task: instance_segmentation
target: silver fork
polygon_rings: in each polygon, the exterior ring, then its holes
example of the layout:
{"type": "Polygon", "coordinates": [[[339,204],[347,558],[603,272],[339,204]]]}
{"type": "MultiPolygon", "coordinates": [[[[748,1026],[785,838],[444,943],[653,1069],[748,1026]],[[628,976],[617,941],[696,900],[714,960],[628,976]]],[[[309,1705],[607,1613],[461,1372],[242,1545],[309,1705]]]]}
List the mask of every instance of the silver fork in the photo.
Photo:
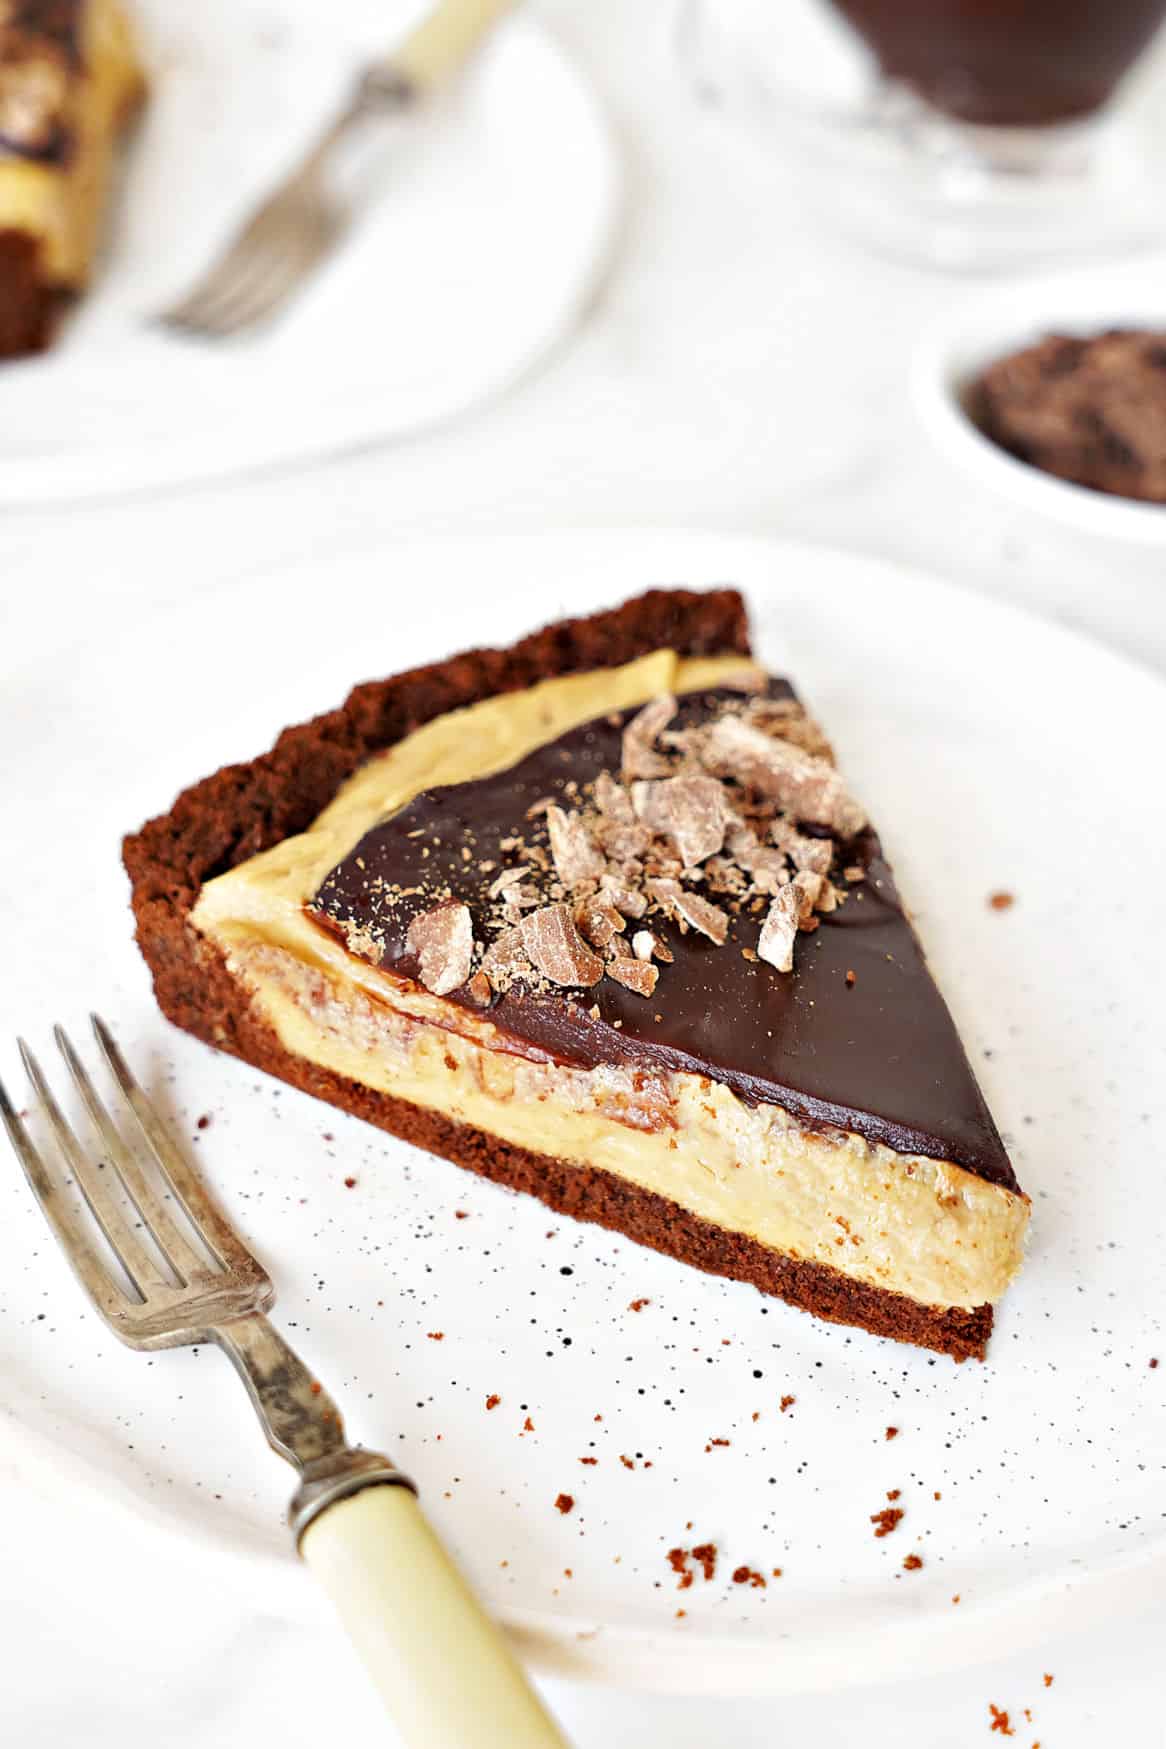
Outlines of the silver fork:
{"type": "Polygon", "coordinates": [[[275,1299],[272,1282],[214,1204],[131,1071],[107,1026],[94,1014],[91,1022],[103,1057],[133,1119],[138,1149],[114,1121],[63,1028],[54,1028],[55,1041],[101,1145],[96,1153],[82,1147],[28,1045],[19,1041],[24,1068],[54,1137],[58,1158],[48,1163],[0,1082],[0,1115],[45,1217],[96,1309],[118,1338],[139,1350],[212,1343],[224,1350],[243,1379],[270,1445],[300,1473],[288,1516],[300,1553],[329,1593],[410,1749],[561,1749],[565,1741],[529,1687],[516,1661],[420,1513],[412,1483],[383,1455],[348,1445],[335,1403],[264,1315],[275,1299]],[[130,1286],[120,1283],[68,1186],[78,1189],[130,1286]]]}
{"type": "Polygon", "coordinates": [[[376,132],[381,124],[410,110],[461,66],[494,21],[513,6],[517,0],[442,0],[392,56],[370,64],[359,76],[348,101],[286,179],[257,208],[219,258],[186,296],[156,319],[175,330],[210,338],[225,338],[270,318],[302,285],[343,236],[353,210],[336,185],[335,173],[345,152],[376,132]]]}

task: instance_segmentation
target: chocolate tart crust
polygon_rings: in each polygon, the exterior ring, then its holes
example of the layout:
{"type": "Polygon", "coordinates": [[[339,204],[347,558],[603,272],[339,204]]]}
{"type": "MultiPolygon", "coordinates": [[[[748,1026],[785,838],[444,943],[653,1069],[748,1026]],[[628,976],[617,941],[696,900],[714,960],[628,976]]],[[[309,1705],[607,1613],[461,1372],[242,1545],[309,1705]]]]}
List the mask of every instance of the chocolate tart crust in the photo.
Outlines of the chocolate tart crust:
{"type": "Polygon", "coordinates": [[[549,626],[507,649],[475,651],[356,688],[340,709],[283,731],[270,753],[222,770],[181,793],[172,808],[123,841],[138,943],[149,967],[158,1004],[171,1022],[299,1088],[499,1183],[528,1192],[561,1213],[602,1225],[704,1270],[742,1280],[818,1316],[943,1352],[957,1359],[982,1356],[993,1324],[990,1305],[967,1311],[932,1307],[852,1280],[825,1265],[795,1260],[699,1219],[665,1198],[597,1169],[579,1167],[522,1148],[337,1075],[287,1051],[230,974],[220,951],[195,931],[188,920],[203,883],[308,827],[359,765],[441,714],[560,675],[621,665],[665,646],[690,656],[750,651],[744,601],[734,591],[653,590],[610,611],[549,626]]]}

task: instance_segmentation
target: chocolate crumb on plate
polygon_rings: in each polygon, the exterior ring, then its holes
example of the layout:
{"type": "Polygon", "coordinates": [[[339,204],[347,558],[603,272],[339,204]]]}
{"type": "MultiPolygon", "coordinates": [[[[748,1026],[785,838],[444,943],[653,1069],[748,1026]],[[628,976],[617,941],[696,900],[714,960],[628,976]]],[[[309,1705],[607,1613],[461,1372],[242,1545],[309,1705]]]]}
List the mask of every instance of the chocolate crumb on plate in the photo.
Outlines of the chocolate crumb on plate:
{"type": "Polygon", "coordinates": [[[876,1526],[874,1534],[876,1538],[881,1539],[892,1533],[905,1516],[903,1508],[889,1506],[870,1516],[870,1522],[876,1526]]]}

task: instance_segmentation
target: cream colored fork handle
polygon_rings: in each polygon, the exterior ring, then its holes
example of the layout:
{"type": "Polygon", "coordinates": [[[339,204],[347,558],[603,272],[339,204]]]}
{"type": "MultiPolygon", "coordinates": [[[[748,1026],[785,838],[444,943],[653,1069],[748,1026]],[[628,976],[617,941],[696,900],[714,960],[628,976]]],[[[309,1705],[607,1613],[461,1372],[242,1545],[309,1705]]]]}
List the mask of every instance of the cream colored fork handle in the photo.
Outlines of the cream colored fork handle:
{"type": "Polygon", "coordinates": [[[305,1531],[300,1545],[303,1558],[333,1602],[385,1702],[407,1749],[565,1749],[566,1741],[533,1692],[499,1630],[482,1609],[421,1513],[416,1497],[403,1486],[370,1486],[326,1509],[305,1531]]]}
{"type": "Polygon", "coordinates": [[[439,83],[458,70],[490,27],[516,4],[516,0],[441,0],[392,55],[392,66],[418,87],[427,88],[439,83]]]}

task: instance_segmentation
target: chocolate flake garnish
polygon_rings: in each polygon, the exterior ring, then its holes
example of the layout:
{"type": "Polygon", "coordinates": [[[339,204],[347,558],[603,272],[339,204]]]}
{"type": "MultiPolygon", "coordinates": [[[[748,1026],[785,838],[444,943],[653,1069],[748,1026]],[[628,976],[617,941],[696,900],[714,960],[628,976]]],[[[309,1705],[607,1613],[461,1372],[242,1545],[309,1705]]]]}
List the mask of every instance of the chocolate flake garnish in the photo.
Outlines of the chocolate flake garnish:
{"type": "Polygon", "coordinates": [[[593,947],[603,949],[626,928],[626,920],[614,906],[597,899],[589,899],[582,902],[576,910],[576,921],[581,932],[593,947]]]}
{"type": "Polygon", "coordinates": [[[725,715],[710,724],[701,737],[701,758],[707,769],[716,775],[731,778],[776,801],[796,818],[827,827],[845,838],[854,837],[866,824],[866,815],[849,795],[841,775],[823,759],[805,753],[787,743],[769,738],[763,731],[737,717],[725,715]]]}
{"type": "MultiPolygon", "coordinates": [[[[784,851],[763,845],[749,826],[740,823],[730,830],[728,848],[735,864],[751,877],[753,885],[758,891],[774,894],[790,880],[784,851]]],[[[829,840],[824,841],[828,851],[833,848],[829,840]]]]}
{"type": "Polygon", "coordinates": [[[780,891],[773,899],[761,929],[757,949],[758,957],[775,967],[779,972],[790,972],[793,968],[793,947],[798,928],[799,909],[801,896],[795,886],[791,884],[780,891]]]}
{"type": "Polygon", "coordinates": [[[349,952],[355,956],[366,960],[375,965],[379,964],[385,955],[384,943],[376,938],[368,927],[355,927],[350,925],[345,928],[345,943],[349,952]]]}
{"type": "MultiPolygon", "coordinates": [[[[385,888],[378,901],[391,910],[409,895],[428,892],[430,905],[408,928],[407,945],[420,961],[420,982],[437,995],[465,987],[466,1000],[484,1009],[516,982],[536,991],[552,986],[590,989],[606,975],[644,997],[655,992],[660,966],[674,959],[658,928],[628,925],[661,914],[721,947],[735,918],[761,930],[757,945],[738,944],[743,957],[791,972],[797,931],[809,932],[848,895],[833,884],[865,879],[863,866],[853,862],[832,878],[839,856],[838,837],[856,834],[865,817],[846,791],[824,737],[796,701],[753,695],[720,702],[713,714],[674,731],[667,728],[680,708],[671,694],[652,700],[630,718],[622,733],[622,781],[605,768],[587,785],[566,773],[554,780],[558,795],[541,797],[523,816],[532,825],[498,840],[499,852],[516,860],[505,866],[478,860],[477,871],[489,884],[478,925],[483,952],[475,969],[474,918],[447,885],[385,888]]],[[[385,945],[366,929],[348,934],[349,949],[379,964],[385,945]]],[[[473,850],[461,845],[462,864],[474,863],[473,850]]]]}
{"type": "Polygon", "coordinates": [[[448,901],[416,916],[409,926],[406,943],[408,950],[419,957],[421,984],[434,995],[443,996],[462,986],[469,977],[474,945],[472,917],[468,906],[458,901],[448,901]]]}
{"type": "Polygon", "coordinates": [[[697,930],[719,945],[723,945],[727,937],[729,918],[723,910],[682,887],[678,881],[667,879],[653,879],[648,882],[649,890],[666,911],[697,930]]]}
{"type": "Polygon", "coordinates": [[[607,971],[617,982],[643,997],[648,997],[654,992],[659,974],[656,966],[635,957],[621,957],[608,962],[607,971]]]}
{"type": "Polygon", "coordinates": [[[719,852],[723,846],[728,813],[724,785],[711,776],[676,776],[654,781],[637,782],[633,788],[632,799],[636,814],[652,831],[669,837],[673,840],[684,868],[690,869],[719,852]]]}
{"type": "Polygon", "coordinates": [[[570,889],[585,881],[598,879],[606,867],[605,857],[594,841],[582,817],[577,813],[567,814],[560,807],[553,805],[547,808],[546,815],[551,851],[556,873],[566,888],[570,889]]]}
{"type": "Polygon", "coordinates": [[[508,893],[508,889],[518,885],[528,876],[529,870],[521,866],[514,866],[506,869],[496,877],[488,889],[489,898],[497,898],[508,893]]]}
{"type": "Polygon", "coordinates": [[[618,872],[609,870],[600,879],[601,894],[605,895],[623,916],[637,920],[643,917],[647,910],[647,899],[618,872]]]}
{"type": "Polygon", "coordinates": [[[633,825],[635,820],[634,810],[626,790],[614,780],[609,772],[603,770],[596,779],[594,793],[595,804],[600,813],[619,825],[633,825]]]}
{"type": "Polygon", "coordinates": [[[484,971],[480,970],[470,978],[466,987],[467,994],[474,1003],[481,1007],[488,1007],[492,1001],[493,991],[488,977],[484,971]]]}
{"type": "Polygon", "coordinates": [[[578,930],[569,907],[560,903],[543,907],[524,916],[518,928],[523,947],[536,969],[557,985],[589,987],[599,981],[604,971],[603,961],[588,947],[578,930]]]}
{"type": "Polygon", "coordinates": [[[771,827],[770,835],[775,845],[788,856],[797,870],[810,872],[823,876],[828,874],[833,863],[834,845],[830,839],[815,838],[800,833],[787,820],[778,818],[771,827]]]}
{"type": "Polygon", "coordinates": [[[512,926],[505,929],[493,942],[484,956],[481,968],[493,990],[500,992],[508,991],[515,979],[526,979],[531,976],[533,968],[517,927],[512,926]]]}
{"type": "Polygon", "coordinates": [[[834,753],[831,744],[818,724],[797,700],[760,697],[751,700],[746,711],[746,719],[771,736],[787,741],[814,756],[834,764],[834,753]]]}
{"type": "Polygon", "coordinates": [[[798,926],[804,928],[818,906],[824,887],[828,884],[822,875],[805,870],[799,870],[795,875],[791,884],[799,899],[798,926]]]}
{"type": "Polygon", "coordinates": [[[622,743],[622,774],[625,783],[637,779],[647,779],[670,776],[671,772],[669,760],[655,750],[655,744],[661,732],[677,713],[676,699],[669,693],[650,700],[624,728],[622,743]]]}

